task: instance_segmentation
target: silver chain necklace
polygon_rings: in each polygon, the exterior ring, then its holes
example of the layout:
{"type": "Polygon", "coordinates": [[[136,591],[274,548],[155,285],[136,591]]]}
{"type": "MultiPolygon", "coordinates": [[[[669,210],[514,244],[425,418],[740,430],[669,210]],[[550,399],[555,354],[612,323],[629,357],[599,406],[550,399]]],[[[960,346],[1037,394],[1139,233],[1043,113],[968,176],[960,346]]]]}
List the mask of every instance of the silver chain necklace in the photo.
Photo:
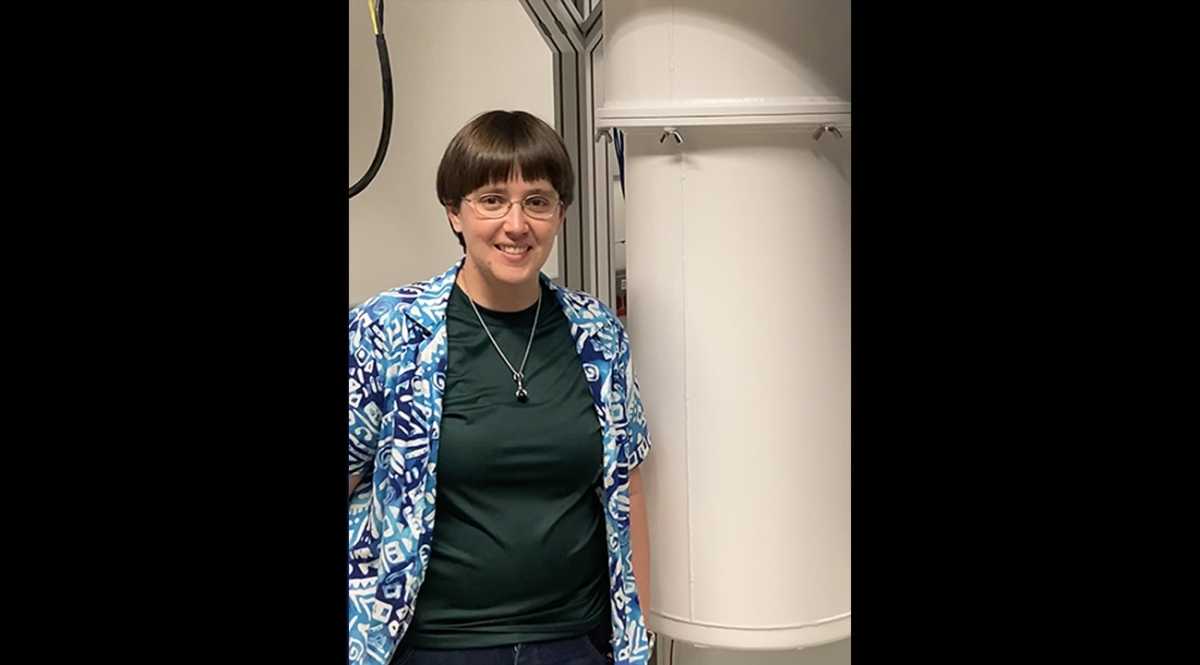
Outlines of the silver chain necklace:
{"type": "Polygon", "coordinates": [[[467,296],[470,303],[482,327],[494,347],[513,374],[513,380],[517,386],[515,395],[518,401],[523,403],[528,400],[528,393],[525,387],[524,371],[540,314],[540,306],[542,297],[540,284],[539,283],[537,306],[535,312],[535,316],[530,335],[521,364],[520,369],[514,367],[496,341],[483,319],[480,312],[471,295],[465,286],[465,279],[459,286],[467,296]]]}

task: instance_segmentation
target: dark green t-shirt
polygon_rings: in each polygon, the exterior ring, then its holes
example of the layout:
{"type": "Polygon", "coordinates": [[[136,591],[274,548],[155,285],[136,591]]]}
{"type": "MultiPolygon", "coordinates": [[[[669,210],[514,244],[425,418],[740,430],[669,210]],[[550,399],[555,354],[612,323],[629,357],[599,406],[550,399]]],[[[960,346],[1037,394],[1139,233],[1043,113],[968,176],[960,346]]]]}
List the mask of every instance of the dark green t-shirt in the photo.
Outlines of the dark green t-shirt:
{"type": "MultiPolygon", "coordinates": [[[[609,618],[609,606],[604,514],[597,493],[603,465],[601,428],[566,319],[550,289],[543,284],[541,314],[525,371],[528,402],[518,402],[512,374],[484,332],[465,294],[455,285],[447,307],[448,362],[437,466],[436,518],[429,563],[405,643],[422,648],[476,648],[565,638],[584,634],[609,618]]],[[[532,307],[512,314],[479,309],[491,332],[514,366],[519,368],[536,310],[532,307]]]]}

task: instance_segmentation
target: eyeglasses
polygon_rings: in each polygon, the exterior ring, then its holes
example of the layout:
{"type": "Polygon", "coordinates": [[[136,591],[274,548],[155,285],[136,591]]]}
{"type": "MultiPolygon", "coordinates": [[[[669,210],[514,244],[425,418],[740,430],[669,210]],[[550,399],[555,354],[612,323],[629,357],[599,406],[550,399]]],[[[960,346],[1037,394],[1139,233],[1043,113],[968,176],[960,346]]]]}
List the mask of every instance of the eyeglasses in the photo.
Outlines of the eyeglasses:
{"type": "Polygon", "coordinates": [[[506,216],[514,203],[519,203],[525,215],[533,219],[546,220],[553,218],[561,202],[556,196],[544,194],[533,194],[520,201],[512,201],[501,195],[492,193],[479,195],[475,200],[465,196],[463,200],[468,202],[480,217],[487,219],[499,219],[506,216]]]}

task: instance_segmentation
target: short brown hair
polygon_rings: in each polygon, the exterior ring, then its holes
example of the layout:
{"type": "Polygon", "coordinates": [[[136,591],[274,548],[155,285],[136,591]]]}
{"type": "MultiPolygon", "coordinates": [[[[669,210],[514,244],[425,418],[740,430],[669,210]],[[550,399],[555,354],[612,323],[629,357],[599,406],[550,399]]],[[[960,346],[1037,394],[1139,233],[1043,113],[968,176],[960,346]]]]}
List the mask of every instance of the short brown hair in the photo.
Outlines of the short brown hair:
{"type": "MultiPolygon", "coordinates": [[[[490,183],[508,181],[516,168],[526,181],[545,179],[551,183],[565,207],[573,202],[574,176],[565,144],[555,130],[537,117],[523,111],[494,110],[479,115],[462,128],[449,143],[437,171],[436,188],[439,201],[457,212],[461,200],[471,192],[490,183]]],[[[465,242],[461,233],[454,233],[465,252],[465,242]]]]}

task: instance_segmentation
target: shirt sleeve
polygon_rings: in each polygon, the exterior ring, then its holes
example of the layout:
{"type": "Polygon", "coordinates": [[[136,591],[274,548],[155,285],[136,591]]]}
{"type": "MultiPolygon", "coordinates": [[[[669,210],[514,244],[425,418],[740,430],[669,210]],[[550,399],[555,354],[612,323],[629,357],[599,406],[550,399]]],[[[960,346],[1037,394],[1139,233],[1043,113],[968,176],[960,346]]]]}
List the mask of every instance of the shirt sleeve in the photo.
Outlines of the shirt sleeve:
{"type": "Polygon", "coordinates": [[[646,420],[627,332],[621,325],[619,351],[616,361],[616,369],[620,383],[625,389],[623,409],[625,419],[624,456],[628,471],[631,472],[644,461],[651,449],[652,445],[646,420]]]}
{"type": "Polygon", "coordinates": [[[349,318],[349,344],[348,367],[349,378],[348,423],[348,476],[369,471],[373,464],[383,411],[383,385],[380,371],[383,357],[380,348],[384,338],[381,325],[370,316],[364,305],[351,310],[349,318]]]}

